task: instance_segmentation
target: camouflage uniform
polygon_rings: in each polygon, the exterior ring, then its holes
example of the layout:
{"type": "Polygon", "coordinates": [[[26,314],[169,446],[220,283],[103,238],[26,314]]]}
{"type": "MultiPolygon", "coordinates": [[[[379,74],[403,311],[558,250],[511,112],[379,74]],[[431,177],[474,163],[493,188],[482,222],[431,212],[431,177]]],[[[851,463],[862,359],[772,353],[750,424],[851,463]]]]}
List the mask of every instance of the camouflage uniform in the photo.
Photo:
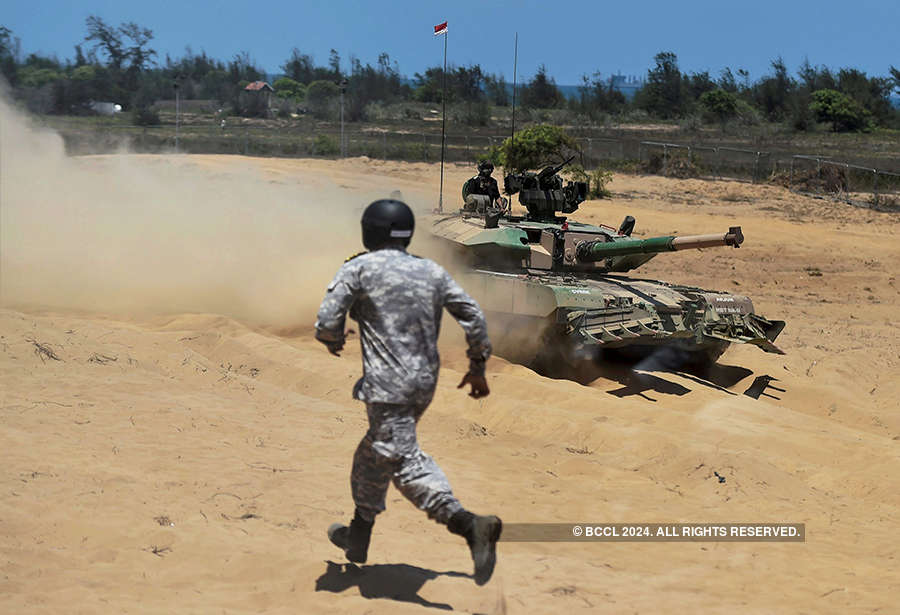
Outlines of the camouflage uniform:
{"type": "Polygon", "coordinates": [[[482,375],[491,350],[484,317],[479,307],[439,265],[401,250],[388,248],[366,253],[345,263],[332,282],[318,312],[316,335],[322,342],[343,343],[346,312],[359,323],[363,358],[363,375],[353,388],[354,398],[366,402],[370,428],[356,450],[351,478],[352,493],[357,508],[365,519],[370,521],[385,508],[385,496],[390,480],[411,501],[437,521],[445,523],[462,507],[453,495],[447,479],[434,460],[419,448],[416,438],[416,424],[433,397],[439,370],[437,343],[443,307],[447,309],[465,330],[471,373],[482,375]]]}
{"type": "Polygon", "coordinates": [[[490,197],[492,204],[500,197],[500,192],[498,186],[497,180],[490,176],[484,177],[479,174],[471,178],[467,182],[467,194],[485,195],[490,197]]]}

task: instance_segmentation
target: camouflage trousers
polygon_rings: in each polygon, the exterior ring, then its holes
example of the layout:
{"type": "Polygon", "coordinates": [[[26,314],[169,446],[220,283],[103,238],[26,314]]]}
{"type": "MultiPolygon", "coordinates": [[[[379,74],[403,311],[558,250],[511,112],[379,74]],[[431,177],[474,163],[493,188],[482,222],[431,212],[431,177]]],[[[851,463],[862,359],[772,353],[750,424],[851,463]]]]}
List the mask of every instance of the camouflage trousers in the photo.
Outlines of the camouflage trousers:
{"type": "Polygon", "coordinates": [[[463,508],[453,495],[447,478],[436,462],[419,448],[416,436],[416,426],[427,405],[411,405],[367,403],[369,428],[355,452],[351,477],[352,496],[357,509],[362,517],[368,520],[374,520],[376,515],[385,510],[385,499],[390,481],[410,501],[438,522],[446,524],[452,515],[463,508]]]}

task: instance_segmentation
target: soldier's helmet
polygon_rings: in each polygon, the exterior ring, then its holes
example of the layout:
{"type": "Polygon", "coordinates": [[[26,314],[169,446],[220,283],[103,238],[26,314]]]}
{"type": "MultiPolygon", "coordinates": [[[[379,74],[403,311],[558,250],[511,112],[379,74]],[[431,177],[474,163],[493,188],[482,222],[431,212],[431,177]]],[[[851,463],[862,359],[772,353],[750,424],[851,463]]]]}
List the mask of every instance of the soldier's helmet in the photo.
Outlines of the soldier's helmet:
{"type": "Polygon", "coordinates": [[[494,169],[493,163],[489,160],[482,160],[478,163],[477,168],[480,175],[485,176],[490,176],[494,169]]]}
{"type": "Polygon", "coordinates": [[[404,247],[409,245],[414,229],[415,221],[413,211],[403,202],[396,199],[383,199],[372,202],[365,210],[361,220],[363,245],[369,250],[374,250],[389,244],[401,243],[404,247]]]}

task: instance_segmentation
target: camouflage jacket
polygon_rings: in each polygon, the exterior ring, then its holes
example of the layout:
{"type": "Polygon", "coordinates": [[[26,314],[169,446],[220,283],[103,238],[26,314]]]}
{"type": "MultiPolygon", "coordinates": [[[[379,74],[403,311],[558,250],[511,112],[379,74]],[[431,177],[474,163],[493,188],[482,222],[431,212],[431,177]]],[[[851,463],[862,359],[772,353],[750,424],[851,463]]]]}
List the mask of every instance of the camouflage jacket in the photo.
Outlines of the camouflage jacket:
{"type": "Polygon", "coordinates": [[[468,180],[468,194],[477,194],[489,196],[492,202],[501,197],[500,196],[497,180],[492,177],[484,177],[477,175],[468,180]]]}
{"type": "Polygon", "coordinates": [[[330,284],[317,316],[316,338],[325,343],[343,342],[346,313],[359,323],[363,362],[363,377],[357,382],[353,392],[354,398],[369,402],[392,403],[427,403],[434,394],[440,363],[437,344],[443,307],[447,309],[463,328],[469,348],[470,372],[484,375],[485,363],[491,352],[484,316],[479,307],[442,267],[432,261],[411,255],[400,249],[383,249],[363,254],[346,262],[330,284]]]}

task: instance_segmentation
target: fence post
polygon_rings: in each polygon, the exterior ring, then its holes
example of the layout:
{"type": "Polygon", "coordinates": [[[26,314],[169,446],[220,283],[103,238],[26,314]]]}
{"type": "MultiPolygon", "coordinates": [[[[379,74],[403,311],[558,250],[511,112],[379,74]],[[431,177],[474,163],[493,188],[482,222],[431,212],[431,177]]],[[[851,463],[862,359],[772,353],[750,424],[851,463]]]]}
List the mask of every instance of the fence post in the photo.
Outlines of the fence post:
{"type": "Polygon", "coordinates": [[[382,159],[386,161],[386,137],[387,131],[383,131],[385,132],[382,132],[382,159]]]}
{"type": "Polygon", "coordinates": [[[792,156],[790,164],[789,183],[789,191],[793,191],[794,168],[794,164],[795,158],[796,157],[792,156]]]}
{"type": "Polygon", "coordinates": [[[715,147],[716,159],[716,178],[721,180],[721,151],[719,147],[715,147]]]}
{"type": "Polygon", "coordinates": [[[847,203],[851,202],[851,198],[850,191],[851,193],[850,174],[850,168],[849,163],[845,163],[845,165],[847,176],[846,181],[847,187],[846,191],[847,195],[847,203]]]}
{"type": "Polygon", "coordinates": [[[662,174],[665,176],[667,173],[667,150],[668,146],[665,144],[663,145],[664,149],[663,166],[662,170],[662,174]]]}
{"type": "Polygon", "coordinates": [[[761,152],[757,151],[754,166],[753,179],[752,183],[756,184],[757,180],[758,173],[759,167],[760,153],[761,152]]]}
{"type": "Polygon", "coordinates": [[[873,189],[874,199],[877,204],[878,200],[878,173],[877,169],[873,169],[874,179],[873,185],[873,189]]]}

